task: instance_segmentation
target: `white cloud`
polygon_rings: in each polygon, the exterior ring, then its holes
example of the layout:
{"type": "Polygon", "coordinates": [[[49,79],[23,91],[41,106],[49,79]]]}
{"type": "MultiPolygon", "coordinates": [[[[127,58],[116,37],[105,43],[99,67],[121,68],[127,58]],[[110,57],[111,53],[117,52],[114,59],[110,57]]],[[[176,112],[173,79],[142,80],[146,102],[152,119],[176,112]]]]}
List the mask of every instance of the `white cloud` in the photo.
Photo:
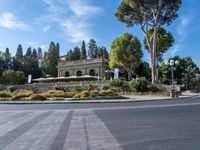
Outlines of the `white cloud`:
{"type": "Polygon", "coordinates": [[[187,29],[192,20],[193,19],[189,16],[182,16],[181,19],[180,24],[177,29],[177,32],[183,41],[187,36],[188,32],[188,30],[187,29]]]}
{"type": "Polygon", "coordinates": [[[50,28],[50,26],[45,26],[43,29],[44,32],[47,32],[50,28]]]}
{"type": "Polygon", "coordinates": [[[43,32],[44,30],[45,32],[44,27],[45,22],[46,24],[50,22],[56,23],[57,26],[63,31],[64,35],[61,36],[68,38],[67,39],[68,41],[73,42],[79,42],[83,40],[84,40],[88,41],[91,37],[92,39],[92,34],[91,30],[92,26],[91,18],[103,11],[102,10],[102,9],[103,8],[92,5],[89,0],[81,1],[83,0],[70,0],[66,1],[60,0],[43,0],[48,6],[48,14],[37,19],[37,23],[38,22],[43,25],[43,32]]]}
{"type": "Polygon", "coordinates": [[[84,23],[86,22],[81,22],[77,20],[66,20],[65,22],[61,23],[62,29],[66,34],[67,35],[69,40],[74,43],[82,41],[82,40],[89,41],[89,40],[91,37],[91,36],[87,29],[87,24],[84,23]]]}
{"type": "Polygon", "coordinates": [[[177,52],[182,51],[183,50],[185,46],[180,43],[177,44],[172,48],[171,53],[172,56],[175,56],[177,52]]]}
{"type": "Polygon", "coordinates": [[[175,54],[183,50],[185,46],[184,43],[184,42],[187,37],[189,32],[189,28],[188,28],[191,23],[192,19],[192,16],[191,18],[188,14],[188,16],[182,16],[180,19],[180,23],[177,28],[177,32],[179,37],[177,42],[176,45],[173,46],[171,50],[171,55],[173,56],[177,55],[175,54]]]}
{"type": "Polygon", "coordinates": [[[19,20],[15,15],[10,12],[5,12],[1,14],[0,17],[0,26],[6,28],[12,29],[27,30],[29,28],[28,25],[27,25],[23,22],[19,20]]]}
{"type": "Polygon", "coordinates": [[[103,10],[99,7],[92,6],[88,4],[87,3],[86,1],[78,0],[70,0],[68,1],[70,10],[74,12],[77,16],[92,15],[98,13],[102,11],[103,10]]]}

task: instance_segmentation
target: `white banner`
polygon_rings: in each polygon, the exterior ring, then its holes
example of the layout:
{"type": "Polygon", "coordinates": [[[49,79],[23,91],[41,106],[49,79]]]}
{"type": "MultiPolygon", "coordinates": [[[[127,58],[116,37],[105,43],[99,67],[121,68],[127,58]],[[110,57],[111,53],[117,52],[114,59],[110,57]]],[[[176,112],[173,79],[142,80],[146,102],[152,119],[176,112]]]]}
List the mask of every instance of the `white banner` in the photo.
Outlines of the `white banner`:
{"type": "Polygon", "coordinates": [[[116,68],[114,70],[114,79],[118,79],[119,77],[119,70],[120,69],[116,68]]]}
{"type": "Polygon", "coordinates": [[[32,75],[28,75],[28,83],[31,83],[32,79],[32,75]]]}

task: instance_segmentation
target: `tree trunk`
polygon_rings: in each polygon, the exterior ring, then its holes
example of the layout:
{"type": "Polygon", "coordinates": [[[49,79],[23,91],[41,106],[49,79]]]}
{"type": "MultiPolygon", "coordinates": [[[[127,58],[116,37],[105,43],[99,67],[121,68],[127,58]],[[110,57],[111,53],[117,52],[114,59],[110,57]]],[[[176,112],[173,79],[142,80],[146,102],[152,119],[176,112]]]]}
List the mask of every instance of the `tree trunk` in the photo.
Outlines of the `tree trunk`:
{"type": "Polygon", "coordinates": [[[128,71],[128,79],[130,82],[131,78],[131,71],[128,71]]]}
{"type": "Polygon", "coordinates": [[[156,53],[155,52],[157,44],[157,20],[155,20],[154,23],[154,32],[153,36],[152,51],[152,84],[156,84],[156,74],[157,76],[156,70],[157,72],[156,67],[156,53]]]}

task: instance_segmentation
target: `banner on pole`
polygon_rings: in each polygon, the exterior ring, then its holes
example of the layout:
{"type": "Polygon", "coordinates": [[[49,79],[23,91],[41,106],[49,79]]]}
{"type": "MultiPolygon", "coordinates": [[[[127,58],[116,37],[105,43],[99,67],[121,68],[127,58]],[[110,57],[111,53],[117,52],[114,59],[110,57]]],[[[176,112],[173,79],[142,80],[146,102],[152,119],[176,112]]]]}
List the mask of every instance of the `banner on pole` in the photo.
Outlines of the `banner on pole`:
{"type": "Polygon", "coordinates": [[[114,79],[118,79],[119,77],[119,70],[120,69],[116,68],[114,70],[114,79]]]}

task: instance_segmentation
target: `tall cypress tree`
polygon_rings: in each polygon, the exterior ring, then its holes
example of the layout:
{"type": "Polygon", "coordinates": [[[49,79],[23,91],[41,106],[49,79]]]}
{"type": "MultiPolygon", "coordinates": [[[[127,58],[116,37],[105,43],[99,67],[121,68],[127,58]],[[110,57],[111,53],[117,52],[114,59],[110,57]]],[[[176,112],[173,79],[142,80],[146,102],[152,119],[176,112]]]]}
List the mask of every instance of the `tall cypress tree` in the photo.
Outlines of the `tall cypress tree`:
{"type": "Polygon", "coordinates": [[[13,58],[13,69],[16,71],[20,70],[21,71],[25,70],[24,69],[23,66],[24,68],[24,62],[23,51],[22,46],[20,43],[17,48],[17,50],[15,56],[13,58]]]}
{"type": "Polygon", "coordinates": [[[76,47],[73,49],[73,60],[80,60],[80,54],[81,56],[80,52],[80,48],[76,47]]]}
{"type": "Polygon", "coordinates": [[[91,58],[97,58],[98,52],[98,50],[96,42],[94,39],[91,39],[88,44],[89,44],[88,51],[88,56],[91,58]]]}
{"type": "Polygon", "coordinates": [[[31,69],[32,65],[32,51],[31,47],[29,47],[26,52],[25,56],[24,57],[24,70],[26,77],[30,74],[32,74],[32,67],[31,69]]]}
{"type": "Polygon", "coordinates": [[[10,51],[9,53],[9,48],[6,48],[5,52],[3,54],[3,58],[4,64],[3,62],[4,66],[3,64],[4,68],[5,69],[12,69],[12,59],[10,51]]]}
{"type": "Polygon", "coordinates": [[[81,49],[80,59],[86,59],[87,58],[86,54],[86,50],[85,41],[83,39],[81,49]]]}
{"type": "Polygon", "coordinates": [[[59,45],[57,42],[56,46],[54,42],[51,42],[47,53],[46,56],[45,61],[44,59],[45,63],[45,74],[48,74],[54,77],[58,76],[57,75],[57,69],[56,67],[58,63],[59,57],[59,45]]]}

